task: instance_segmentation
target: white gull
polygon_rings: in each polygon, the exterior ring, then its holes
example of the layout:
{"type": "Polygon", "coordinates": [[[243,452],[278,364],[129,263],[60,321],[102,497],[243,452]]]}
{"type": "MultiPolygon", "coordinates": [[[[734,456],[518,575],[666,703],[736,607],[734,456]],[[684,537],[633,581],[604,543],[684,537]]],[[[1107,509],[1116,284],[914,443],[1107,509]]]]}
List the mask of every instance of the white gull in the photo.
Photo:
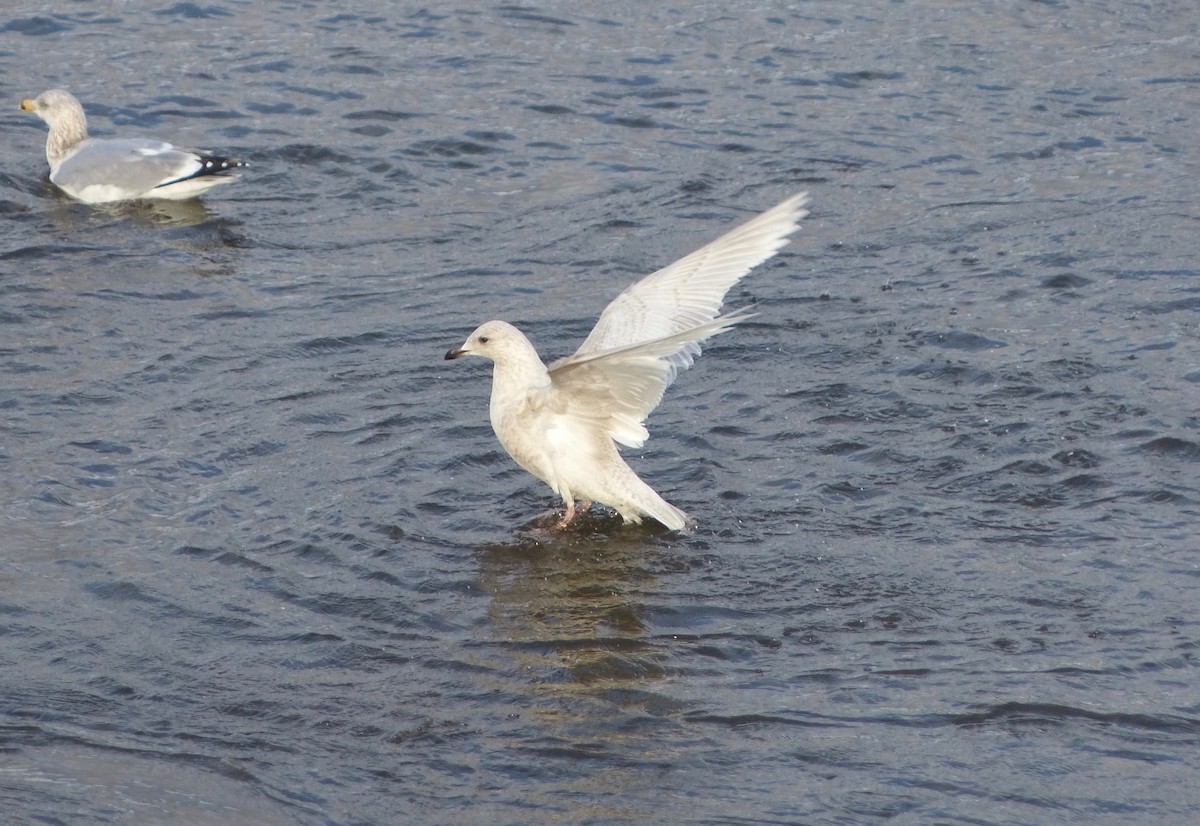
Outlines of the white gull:
{"type": "Polygon", "coordinates": [[[649,434],[643,424],[679,371],[688,368],[700,351],[700,342],[752,316],[744,311],[717,316],[727,291],[753,268],[784,247],[806,212],[807,192],[792,197],[678,261],[632,284],[606,307],[591,333],[575,353],[546,366],[524,334],[506,321],[489,321],[474,331],[461,346],[447,352],[446,360],[474,354],[495,362],[489,416],[500,443],[520,466],[547,483],[563,500],[567,508],[557,527],[566,527],[576,515],[576,500],[584,510],[595,500],[615,509],[628,524],[648,515],[674,531],[689,527],[688,515],[665,500],[637,476],[621,456],[614,442],[641,448],[649,434]]]}

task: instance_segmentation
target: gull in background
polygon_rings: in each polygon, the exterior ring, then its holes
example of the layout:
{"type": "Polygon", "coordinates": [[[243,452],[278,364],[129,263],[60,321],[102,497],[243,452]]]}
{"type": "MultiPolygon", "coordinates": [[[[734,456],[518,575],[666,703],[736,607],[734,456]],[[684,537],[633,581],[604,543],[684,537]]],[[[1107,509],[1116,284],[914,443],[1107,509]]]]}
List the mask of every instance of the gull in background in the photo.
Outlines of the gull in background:
{"type": "Polygon", "coordinates": [[[89,138],[86,118],[82,105],[69,91],[53,88],[19,104],[21,110],[36,114],[49,125],[46,152],[52,182],[70,196],[86,203],[94,204],[137,199],[157,199],[180,200],[194,197],[216,186],[236,180],[229,170],[246,166],[244,162],[198,150],[183,149],[161,141],[136,138],[120,139],[89,138]]]}
{"type": "Polygon", "coordinates": [[[613,507],[627,523],[640,523],[648,515],[674,531],[687,529],[690,519],[641,480],[620,455],[615,443],[641,448],[649,434],[643,424],[677,374],[692,364],[704,340],[752,316],[744,310],[717,316],[727,291],[740,279],[784,246],[806,212],[807,192],[792,197],[687,256],[629,286],[605,308],[593,330],[575,353],[546,366],[526,336],[506,321],[489,321],[474,331],[461,346],[446,352],[446,360],[474,354],[495,362],[489,416],[500,443],[520,466],[548,484],[563,500],[567,508],[557,527],[564,528],[575,518],[577,500],[584,511],[595,501],[613,507]]]}

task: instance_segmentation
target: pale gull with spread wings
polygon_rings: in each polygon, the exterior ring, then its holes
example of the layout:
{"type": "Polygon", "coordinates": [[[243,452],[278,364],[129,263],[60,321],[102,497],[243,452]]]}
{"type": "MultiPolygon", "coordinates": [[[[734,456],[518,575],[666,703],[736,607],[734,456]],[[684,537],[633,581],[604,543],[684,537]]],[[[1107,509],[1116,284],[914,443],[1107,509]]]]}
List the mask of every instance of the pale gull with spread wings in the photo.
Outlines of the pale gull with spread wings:
{"type": "Polygon", "coordinates": [[[705,339],[729,329],[752,315],[743,311],[717,316],[726,294],[737,281],[784,246],[806,213],[807,192],[790,198],[685,257],[631,285],[605,308],[593,330],[575,353],[546,366],[524,334],[506,321],[488,321],[473,332],[462,345],[447,352],[446,360],[474,354],[495,362],[489,417],[499,441],[518,464],[551,486],[567,506],[558,527],[566,527],[575,517],[577,500],[585,510],[594,500],[614,508],[626,522],[639,522],[648,515],[674,531],[689,527],[689,518],[640,479],[620,455],[615,443],[640,448],[649,436],[643,423],[677,374],[691,365],[705,339]]]}

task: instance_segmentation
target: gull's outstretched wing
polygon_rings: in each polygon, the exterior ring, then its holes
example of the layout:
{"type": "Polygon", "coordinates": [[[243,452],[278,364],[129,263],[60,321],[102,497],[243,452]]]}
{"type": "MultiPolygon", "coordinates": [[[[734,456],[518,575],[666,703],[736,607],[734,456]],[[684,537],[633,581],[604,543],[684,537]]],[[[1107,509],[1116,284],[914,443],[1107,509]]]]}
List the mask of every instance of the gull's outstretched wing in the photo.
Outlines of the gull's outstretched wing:
{"type": "Polygon", "coordinates": [[[807,192],[786,200],[693,253],[631,285],[607,306],[590,335],[573,355],[554,362],[547,368],[558,403],[598,424],[612,439],[634,448],[642,445],[648,435],[642,421],[657,405],[677,373],[691,364],[700,351],[700,342],[750,317],[744,311],[716,317],[728,289],[749,271],[778,252],[806,214],[807,192]]]}
{"type": "MultiPolygon", "coordinates": [[[[728,290],[752,269],[775,254],[798,227],[798,221],[809,213],[803,207],[808,201],[807,193],[799,193],[685,257],[629,286],[606,307],[594,328],[572,358],[621,348],[671,336],[710,321],[716,317],[728,290]]],[[[672,375],[690,365],[699,351],[699,345],[693,342],[669,357],[672,375]]]]}

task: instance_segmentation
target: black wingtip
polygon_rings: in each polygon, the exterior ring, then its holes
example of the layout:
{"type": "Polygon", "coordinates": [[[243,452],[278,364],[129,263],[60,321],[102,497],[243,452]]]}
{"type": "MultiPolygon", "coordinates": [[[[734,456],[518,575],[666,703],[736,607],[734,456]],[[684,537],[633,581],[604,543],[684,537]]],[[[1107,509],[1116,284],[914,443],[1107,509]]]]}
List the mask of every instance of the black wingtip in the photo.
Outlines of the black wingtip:
{"type": "Polygon", "coordinates": [[[246,162],[237,159],[200,152],[193,152],[201,163],[200,168],[193,173],[179,178],[166,181],[156,186],[156,189],[170,186],[184,181],[206,177],[229,177],[232,170],[237,168],[249,166],[246,162]]]}
{"type": "Polygon", "coordinates": [[[197,176],[221,174],[236,168],[248,167],[248,163],[235,158],[230,158],[221,156],[206,154],[200,154],[199,157],[202,163],[202,168],[195,174],[197,176]]]}

